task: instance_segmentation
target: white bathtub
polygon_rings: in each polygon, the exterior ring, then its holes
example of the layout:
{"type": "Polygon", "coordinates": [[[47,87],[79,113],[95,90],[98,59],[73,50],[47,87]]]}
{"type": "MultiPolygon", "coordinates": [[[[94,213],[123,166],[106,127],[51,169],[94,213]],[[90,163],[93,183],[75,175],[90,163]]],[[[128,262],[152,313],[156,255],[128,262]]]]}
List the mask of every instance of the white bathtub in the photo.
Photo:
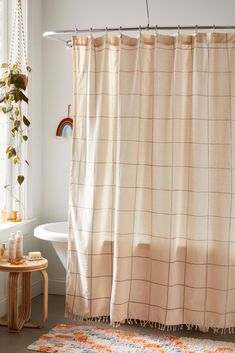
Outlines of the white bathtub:
{"type": "Polygon", "coordinates": [[[58,222],[54,223],[42,224],[34,229],[34,236],[38,238],[46,241],[50,241],[52,244],[65,269],[67,269],[67,254],[68,232],[68,223],[66,222],[58,222]]]}

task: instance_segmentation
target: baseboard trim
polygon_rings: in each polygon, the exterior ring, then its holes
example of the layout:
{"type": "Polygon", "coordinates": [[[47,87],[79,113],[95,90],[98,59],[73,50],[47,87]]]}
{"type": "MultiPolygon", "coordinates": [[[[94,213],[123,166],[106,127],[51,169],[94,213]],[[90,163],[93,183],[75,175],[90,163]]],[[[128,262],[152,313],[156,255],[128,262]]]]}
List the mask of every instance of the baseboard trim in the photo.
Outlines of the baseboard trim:
{"type": "Polygon", "coordinates": [[[49,280],[49,294],[64,295],[66,294],[66,281],[64,280],[49,280]]]}
{"type": "MultiPolygon", "coordinates": [[[[0,298],[0,317],[1,317],[7,314],[8,298],[8,296],[6,295],[0,298]]],[[[32,285],[32,298],[33,298],[41,294],[42,292],[42,285],[41,280],[37,280],[39,281],[35,281],[32,285]]],[[[19,291],[19,305],[21,302],[21,288],[19,291]]]]}

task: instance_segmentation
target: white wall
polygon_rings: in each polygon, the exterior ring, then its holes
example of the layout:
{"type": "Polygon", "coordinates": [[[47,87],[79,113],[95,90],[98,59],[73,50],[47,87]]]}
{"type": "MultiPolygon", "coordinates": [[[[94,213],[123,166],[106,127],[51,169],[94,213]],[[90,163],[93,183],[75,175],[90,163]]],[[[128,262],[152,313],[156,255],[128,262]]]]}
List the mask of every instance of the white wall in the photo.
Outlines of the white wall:
{"type": "MultiPolygon", "coordinates": [[[[61,118],[66,115],[67,105],[72,102],[72,51],[66,48],[63,44],[50,40],[43,39],[43,63],[44,67],[43,76],[43,165],[42,212],[42,222],[57,221],[67,219],[68,189],[69,164],[70,156],[70,142],[65,140],[59,142],[55,138],[55,129],[61,118]]],[[[147,24],[146,16],[145,0],[101,0],[97,1],[87,0],[43,0],[43,30],[67,29],[114,26],[135,26],[147,24]]],[[[180,0],[176,1],[168,0],[157,1],[149,0],[150,20],[150,25],[196,25],[214,25],[234,25],[235,0],[180,0]]],[[[44,243],[43,247],[44,255],[50,258],[49,277],[51,281],[51,292],[56,285],[63,292],[61,284],[64,280],[65,274],[51,246],[44,243]]]]}
{"type": "Polygon", "coordinates": [[[43,43],[41,34],[42,32],[42,0],[28,0],[28,17],[27,21],[28,33],[28,58],[29,64],[32,68],[32,71],[29,75],[29,85],[28,90],[29,96],[28,115],[31,122],[30,130],[29,149],[28,147],[29,153],[28,160],[30,161],[29,176],[28,174],[29,182],[29,186],[28,195],[30,196],[28,202],[28,218],[37,217],[39,220],[41,216],[41,199],[42,177],[42,128],[43,124],[42,97],[43,86],[42,63],[42,43],[43,43]]]}
{"type": "MultiPolygon", "coordinates": [[[[29,153],[28,160],[30,160],[31,167],[29,168],[27,177],[29,181],[29,199],[28,206],[30,218],[35,218],[37,219],[26,224],[12,225],[12,229],[3,229],[0,224],[1,230],[1,243],[7,241],[10,232],[22,229],[24,236],[24,252],[26,255],[29,251],[40,250],[40,241],[33,236],[33,230],[40,220],[41,204],[42,166],[41,162],[42,150],[42,111],[41,107],[42,95],[42,15],[42,0],[28,0],[28,16],[26,26],[28,29],[28,39],[29,63],[33,70],[29,78],[28,96],[29,96],[28,116],[31,122],[29,146],[29,153]]],[[[0,317],[6,314],[7,310],[7,274],[0,273],[0,317]]],[[[32,295],[35,296],[41,294],[41,279],[39,274],[33,274],[32,295]]],[[[14,5],[14,1],[8,5],[14,5]]]]}

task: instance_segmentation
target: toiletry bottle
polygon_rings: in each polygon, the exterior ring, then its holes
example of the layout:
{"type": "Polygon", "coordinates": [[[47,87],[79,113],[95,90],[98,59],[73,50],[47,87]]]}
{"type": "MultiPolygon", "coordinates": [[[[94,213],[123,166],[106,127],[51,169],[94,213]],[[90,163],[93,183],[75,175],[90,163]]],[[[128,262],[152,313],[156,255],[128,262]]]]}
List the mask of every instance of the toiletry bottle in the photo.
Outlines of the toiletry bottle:
{"type": "Polygon", "coordinates": [[[3,243],[1,249],[1,261],[7,261],[8,259],[8,253],[7,244],[5,243],[3,243]]]}
{"type": "Polygon", "coordinates": [[[0,247],[0,262],[3,258],[4,250],[3,245],[3,243],[0,247]]]}
{"type": "Polygon", "coordinates": [[[8,241],[9,243],[8,247],[9,251],[9,259],[11,260],[16,258],[16,245],[15,234],[13,233],[12,232],[8,241]]]}
{"type": "Polygon", "coordinates": [[[15,239],[16,239],[16,258],[18,259],[22,259],[23,257],[23,235],[21,231],[17,231],[15,239]]]}

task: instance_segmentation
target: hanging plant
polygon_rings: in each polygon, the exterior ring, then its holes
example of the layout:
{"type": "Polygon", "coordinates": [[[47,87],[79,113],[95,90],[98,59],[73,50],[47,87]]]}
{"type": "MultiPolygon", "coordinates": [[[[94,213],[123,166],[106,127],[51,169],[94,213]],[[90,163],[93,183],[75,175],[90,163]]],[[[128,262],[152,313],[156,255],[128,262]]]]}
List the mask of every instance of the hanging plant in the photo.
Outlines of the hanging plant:
{"type": "MultiPolygon", "coordinates": [[[[29,162],[26,160],[22,161],[21,154],[21,143],[28,141],[28,129],[30,125],[30,121],[22,112],[22,103],[28,104],[28,99],[24,92],[25,92],[27,85],[28,81],[28,77],[24,74],[22,74],[19,64],[15,64],[11,67],[7,64],[2,64],[2,69],[4,70],[3,75],[0,81],[1,92],[0,97],[0,106],[2,113],[6,115],[9,121],[11,134],[12,136],[11,143],[7,146],[6,152],[8,159],[11,159],[14,165],[25,163],[29,166],[29,162]]],[[[23,183],[25,178],[20,173],[17,177],[17,181],[20,186],[23,183]]]]}
{"type": "Polygon", "coordinates": [[[21,221],[22,219],[20,214],[17,210],[17,204],[24,208],[21,198],[20,186],[24,183],[25,177],[23,171],[25,165],[29,166],[29,162],[23,157],[22,148],[29,138],[29,130],[30,122],[25,114],[26,110],[25,108],[28,103],[28,98],[26,94],[26,90],[28,82],[28,74],[31,70],[27,62],[27,55],[25,37],[23,22],[22,9],[21,0],[16,0],[16,5],[13,23],[11,43],[9,57],[9,63],[2,64],[1,68],[0,85],[0,112],[6,116],[11,137],[8,145],[6,149],[6,156],[12,163],[14,167],[12,174],[15,180],[11,179],[10,183],[3,187],[9,192],[11,199],[11,215],[8,219],[12,221],[21,221]]]}

